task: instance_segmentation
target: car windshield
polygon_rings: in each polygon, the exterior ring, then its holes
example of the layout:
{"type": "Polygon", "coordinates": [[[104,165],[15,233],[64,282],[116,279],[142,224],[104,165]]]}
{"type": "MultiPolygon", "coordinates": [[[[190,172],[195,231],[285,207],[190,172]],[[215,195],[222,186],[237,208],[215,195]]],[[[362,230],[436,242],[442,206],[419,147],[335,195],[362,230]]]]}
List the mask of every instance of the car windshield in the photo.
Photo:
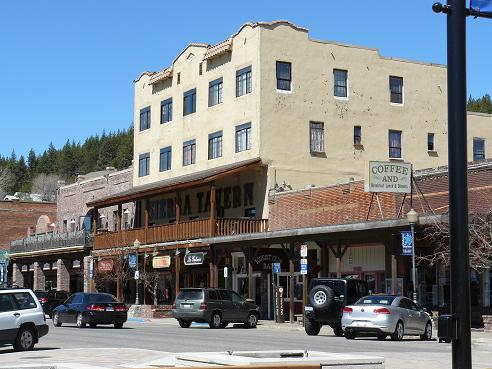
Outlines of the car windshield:
{"type": "Polygon", "coordinates": [[[186,290],[181,290],[177,298],[179,300],[199,300],[203,299],[203,290],[199,289],[190,289],[186,290]]]}
{"type": "Polygon", "coordinates": [[[394,296],[367,296],[360,299],[356,302],[356,305],[391,305],[395,298],[394,296]]]}
{"type": "Polygon", "coordinates": [[[86,294],[84,300],[87,303],[92,303],[117,302],[115,298],[111,295],[107,294],[86,294]]]}

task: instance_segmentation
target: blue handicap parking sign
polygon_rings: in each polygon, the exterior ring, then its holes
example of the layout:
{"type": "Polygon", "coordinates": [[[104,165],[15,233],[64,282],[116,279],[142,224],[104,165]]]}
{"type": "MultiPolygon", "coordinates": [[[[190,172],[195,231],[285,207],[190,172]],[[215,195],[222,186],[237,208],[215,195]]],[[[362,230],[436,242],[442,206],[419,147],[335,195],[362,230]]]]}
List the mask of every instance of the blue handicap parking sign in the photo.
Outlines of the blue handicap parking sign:
{"type": "Polygon", "coordinates": [[[280,273],[281,271],[281,264],[279,263],[273,263],[273,273],[276,274],[280,273]]]}

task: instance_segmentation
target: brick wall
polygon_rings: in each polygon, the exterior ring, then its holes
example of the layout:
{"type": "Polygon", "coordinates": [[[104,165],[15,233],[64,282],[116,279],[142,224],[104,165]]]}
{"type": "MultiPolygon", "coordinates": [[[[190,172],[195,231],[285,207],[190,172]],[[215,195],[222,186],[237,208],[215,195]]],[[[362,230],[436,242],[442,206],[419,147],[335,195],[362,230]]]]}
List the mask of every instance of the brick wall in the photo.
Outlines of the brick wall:
{"type": "MultiPolygon", "coordinates": [[[[71,227],[70,220],[75,219],[75,230],[82,228],[83,217],[90,214],[91,209],[86,206],[87,202],[128,190],[132,187],[132,168],[116,172],[112,171],[102,172],[94,178],[80,180],[73,184],[60,187],[58,191],[57,204],[57,223],[56,230],[63,233],[63,221],[65,220],[67,224],[67,230],[70,231],[71,227]]],[[[102,220],[102,227],[105,228],[107,222],[107,227],[110,231],[114,229],[113,212],[118,210],[116,206],[105,208],[100,210],[99,214],[103,214],[106,216],[102,220]]],[[[134,215],[134,203],[123,205],[123,210],[128,209],[130,213],[128,216],[130,222],[134,215]]]]}
{"type": "MultiPolygon", "coordinates": [[[[10,249],[10,244],[13,240],[25,238],[28,232],[28,227],[32,227],[38,223],[38,219],[45,214],[53,223],[56,219],[56,203],[38,202],[16,201],[0,201],[0,249],[10,249]]],[[[46,217],[42,219],[46,221],[46,217]]]]}

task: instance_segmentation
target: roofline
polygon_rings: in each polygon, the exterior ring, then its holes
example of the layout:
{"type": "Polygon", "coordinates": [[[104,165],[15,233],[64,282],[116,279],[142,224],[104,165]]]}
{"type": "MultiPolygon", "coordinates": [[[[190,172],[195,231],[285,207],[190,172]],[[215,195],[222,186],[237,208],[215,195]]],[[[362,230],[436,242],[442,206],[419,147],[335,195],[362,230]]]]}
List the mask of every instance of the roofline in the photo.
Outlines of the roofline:
{"type": "Polygon", "coordinates": [[[54,248],[27,252],[13,253],[9,253],[9,260],[15,259],[33,257],[46,255],[61,254],[71,253],[84,251],[93,249],[92,247],[88,247],[82,245],[78,246],[74,246],[63,248],[54,248]]]}

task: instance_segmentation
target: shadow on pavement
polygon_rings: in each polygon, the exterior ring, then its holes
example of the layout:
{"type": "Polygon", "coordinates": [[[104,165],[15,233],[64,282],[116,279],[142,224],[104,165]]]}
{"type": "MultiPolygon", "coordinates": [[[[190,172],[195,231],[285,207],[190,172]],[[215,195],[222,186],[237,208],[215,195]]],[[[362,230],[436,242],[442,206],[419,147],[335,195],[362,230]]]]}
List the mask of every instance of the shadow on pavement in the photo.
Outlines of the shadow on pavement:
{"type": "MultiPolygon", "coordinates": [[[[41,352],[46,351],[57,350],[61,348],[59,347],[34,347],[34,349],[30,351],[16,351],[9,345],[0,345],[0,355],[6,354],[9,353],[16,353],[25,354],[35,352],[41,352]]],[[[39,358],[41,357],[37,357],[35,358],[39,358]]]]}

